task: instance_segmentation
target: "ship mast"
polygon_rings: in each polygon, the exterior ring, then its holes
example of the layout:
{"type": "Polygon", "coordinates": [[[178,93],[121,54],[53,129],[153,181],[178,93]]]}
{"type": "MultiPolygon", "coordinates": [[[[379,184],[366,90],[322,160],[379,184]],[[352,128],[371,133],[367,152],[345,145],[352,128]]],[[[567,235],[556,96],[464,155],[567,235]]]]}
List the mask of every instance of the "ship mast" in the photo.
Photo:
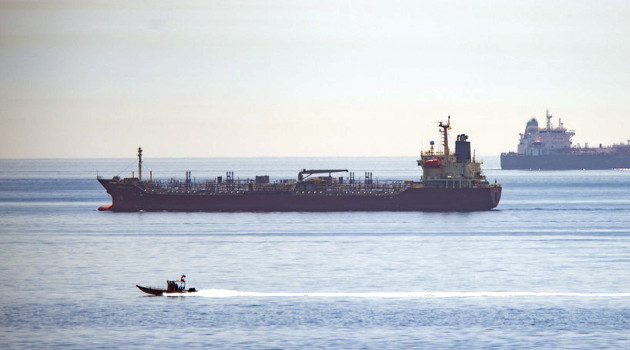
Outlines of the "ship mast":
{"type": "Polygon", "coordinates": [[[439,122],[439,127],[443,129],[441,131],[442,133],[443,139],[443,143],[444,155],[449,155],[448,136],[448,130],[451,129],[450,124],[450,114],[448,117],[448,121],[445,125],[443,122],[439,122]]]}
{"type": "Polygon", "coordinates": [[[138,178],[141,182],[142,180],[142,151],[141,147],[138,147],[138,178]]]}

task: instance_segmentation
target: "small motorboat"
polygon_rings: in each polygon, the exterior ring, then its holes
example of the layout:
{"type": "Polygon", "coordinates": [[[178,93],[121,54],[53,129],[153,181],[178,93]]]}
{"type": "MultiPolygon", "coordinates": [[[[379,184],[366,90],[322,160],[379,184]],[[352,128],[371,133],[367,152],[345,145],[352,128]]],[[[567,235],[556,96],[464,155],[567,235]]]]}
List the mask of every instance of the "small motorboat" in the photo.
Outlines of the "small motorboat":
{"type": "Polygon", "coordinates": [[[190,288],[186,289],[185,284],[185,275],[181,276],[180,280],[167,280],[167,287],[166,289],[151,287],[147,287],[136,285],[140,290],[148,294],[151,294],[157,296],[161,296],[164,294],[173,294],[171,295],[194,293],[198,291],[194,288],[190,288]]]}

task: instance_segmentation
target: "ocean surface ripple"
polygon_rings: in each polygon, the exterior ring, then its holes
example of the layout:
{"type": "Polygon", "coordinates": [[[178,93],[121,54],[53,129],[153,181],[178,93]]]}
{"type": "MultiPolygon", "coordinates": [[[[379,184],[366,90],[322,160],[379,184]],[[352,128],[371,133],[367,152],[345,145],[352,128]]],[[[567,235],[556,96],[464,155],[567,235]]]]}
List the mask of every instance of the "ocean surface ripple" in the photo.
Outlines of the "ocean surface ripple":
{"type": "MultiPolygon", "coordinates": [[[[119,171],[133,159],[31,160],[0,160],[0,340],[6,349],[95,348],[275,348],[292,349],[315,348],[518,348],[555,349],[630,348],[630,171],[500,171],[497,157],[486,157],[484,167],[487,179],[503,184],[503,198],[496,210],[474,213],[121,213],[99,212],[95,209],[112,201],[96,181],[96,176],[130,175],[131,170],[119,171]],[[185,272],[188,286],[199,289],[197,294],[155,297],[142,293],[135,285],[162,286],[185,272]]],[[[195,179],[212,178],[233,169],[236,176],[270,175],[272,179],[294,178],[300,168],[347,168],[354,172],[373,171],[374,178],[419,179],[420,171],[412,157],[390,158],[275,158],[147,159],[145,165],[158,178],[182,177],[190,169],[195,179]]]]}

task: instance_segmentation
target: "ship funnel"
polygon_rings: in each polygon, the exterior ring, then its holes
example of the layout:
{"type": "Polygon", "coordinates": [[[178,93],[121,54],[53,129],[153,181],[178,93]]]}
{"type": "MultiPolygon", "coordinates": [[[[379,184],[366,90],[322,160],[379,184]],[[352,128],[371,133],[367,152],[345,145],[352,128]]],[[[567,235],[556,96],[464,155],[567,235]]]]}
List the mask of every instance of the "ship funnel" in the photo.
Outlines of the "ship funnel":
{"type": "Polygon", "coordinates": [[[464,134],[459,134],[455,143],[455,156],[457,162],[465,162],[471,160],[471,150],[470,143],[468,140],[467,142],[468,136],[464,134]]]}

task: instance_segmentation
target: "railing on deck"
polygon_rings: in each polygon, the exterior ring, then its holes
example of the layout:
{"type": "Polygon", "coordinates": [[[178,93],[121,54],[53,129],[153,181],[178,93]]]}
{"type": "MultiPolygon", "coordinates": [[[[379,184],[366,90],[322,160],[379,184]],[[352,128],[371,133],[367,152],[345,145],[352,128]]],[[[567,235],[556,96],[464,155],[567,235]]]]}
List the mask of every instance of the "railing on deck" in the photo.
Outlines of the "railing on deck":
{"type": "Polygon", "coordinates": [[[398,193],[412,186],[410,181],[387,180],[383,181],[375,180],[367,182],[361,181],[355,181],[351,183],[341,183],[335,182],[330,184],[314,183],[308,181],[298,182],[291,180],[278,180],[267,183],[257,183],[251,179],[240,180],[240,179],[219,182],[215,180],[203,181],[182,181],[172,179],[168,180],[161,180],[143,181],[140,186],[149,193],[200,194],[236,194],[250,192],[294,192],[304,194],[327,194],[331,195],[344,194],[379,194],[388,195],[398,193]]]}

